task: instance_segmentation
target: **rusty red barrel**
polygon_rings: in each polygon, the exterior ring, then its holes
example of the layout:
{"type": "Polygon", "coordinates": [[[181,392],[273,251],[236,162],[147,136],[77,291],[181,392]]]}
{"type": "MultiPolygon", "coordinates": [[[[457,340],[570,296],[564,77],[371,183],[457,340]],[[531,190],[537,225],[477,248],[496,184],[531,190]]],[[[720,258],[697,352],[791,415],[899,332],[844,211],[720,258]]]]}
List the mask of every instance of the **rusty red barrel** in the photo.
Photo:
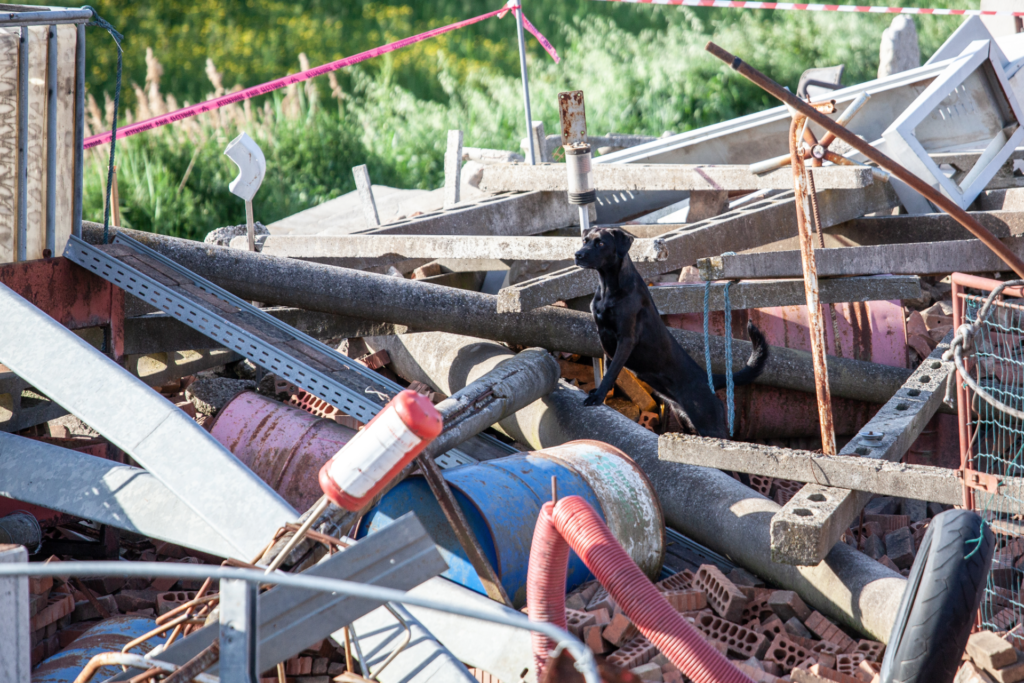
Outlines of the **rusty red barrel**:
{"type": "Polygon", "coordinates": [[[323,495],[317,479],[323,465],[355,436],[356,431],[327,419],[314,416],[302,410],[253,392],[243,392],[230,401],[217,415],[210,428],[210,434],[298,510],[305,511],[323,495]]]}

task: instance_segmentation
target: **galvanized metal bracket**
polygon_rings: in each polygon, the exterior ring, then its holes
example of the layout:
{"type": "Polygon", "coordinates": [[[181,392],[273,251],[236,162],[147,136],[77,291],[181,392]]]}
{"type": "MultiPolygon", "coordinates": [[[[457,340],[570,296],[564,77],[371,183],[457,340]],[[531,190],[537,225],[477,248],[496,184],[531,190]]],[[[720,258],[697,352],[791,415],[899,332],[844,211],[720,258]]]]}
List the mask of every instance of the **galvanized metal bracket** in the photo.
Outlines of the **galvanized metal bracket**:
{"type": "Polygon", "coordinates": [[[96,247],[72,236],[65,251],[66,257],[117,286],[162,310],[212,339],[250,359],[254,363],[295,384],[362,422],[369,422],[387,401],[401,391],[402,387],[262,311],[131,238],[119,234],[112,245],[96,247]]]}

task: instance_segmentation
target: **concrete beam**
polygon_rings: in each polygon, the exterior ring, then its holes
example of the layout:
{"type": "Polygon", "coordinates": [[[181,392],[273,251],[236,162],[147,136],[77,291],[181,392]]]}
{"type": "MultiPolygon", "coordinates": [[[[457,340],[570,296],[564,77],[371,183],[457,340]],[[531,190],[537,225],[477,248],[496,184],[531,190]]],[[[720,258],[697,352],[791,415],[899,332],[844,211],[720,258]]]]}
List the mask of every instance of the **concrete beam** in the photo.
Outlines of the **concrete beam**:
{"type": "MultiPolygon", "coordinates": [[[[819,281],[819,297],[822,303],[836,303],[914,299],[921,295],[920,279],[915,276],[875,277],[823,279],[819,281]]],[[[732,284],[729,290],[731,309],[736,310],[777,306],[801,305],[806,303],[803,280],[799,279],[765,281],[740,281],[732,284]]],[[[660,314],[703,313],[705,286],[701,283],[651,286],[650,292],[660,314]]],[[[725,283],[714,282],[709,297],[709,309],[715,311],[724,310],[725,283]]]]}
{"type": "MultiPolygon", "coordinates": [[[[213,349],[221,346],[187,325],[164,313],[154,313],[125,319],[125,355],[146,355],[163,352],[213,349]]],[[[317,339],[347,338],[408,332],[408,328],[356,318],[294,308],[274,306],[261,309],[300,331],[317,339]]]]}
{"type": "MultiPolygon", "coordinates": [[[[788,167],[763,175],[750,173],[748,165],[593,164],[590,177],[592,185],[603,190],[648,191],[660,190],[715,191],[770,189],[788,190],[793,188],[792,172],[788,167]]],[[[520,164],[489,165],[485,167],[479,185],[480,189],[490,192],[541,190],[545,191],[566,192],[568,188],[566,164],[547,163],[538,165],[520,164]]],[[[859,189],[870,185],[875,181],[870,168],[856,166],[830,166],[814,169],[815,186],[818,190],[839,189],[859,189]]]]}
{"type": "MultiPolygon", "coordinates": [[[[894,462],[900,460],[942,404],[947,378],[955,370],[953,360],[943,361],[942,354],[948,349],[953,335],[952,330],[914,372],[906,383],[838,454],[894,462]]],[[[794,565],[815,565],[827,555],[870,499],[872,493],[807,484],[775,516],[771,523],[772,561],[794,565]]]]}
{"type": "MultiPolygon", "coordinates": [[[[475,336],[522,346],[531,346],[598,357],[603,353],[591,314],[550,305],[525,313],[501,314],[496,311],[494,296],[408,280],[203,244],[150,233],[116,229],[178,262],[184,267],[243,298],[408,326],[419,331],[435,330],[475,336]]],[[[909,370],[849,359],[830,359],[830,387],[835,396],[883,404],[906,380],[909,370]]],[[[814,376],[809,353],[780,347],[772,347],[768,364],[757,382],[814,393],[814,376]]],[[[704,356],[703,334],[681,330],[670,330],[677,340],[699,363],[704,356]]],[[[724,371],[725,345],[722,337],[710,338],[714,372],[724,371]]],[[[749,342],[738,339],[732,341],[735,367],[741,367],[752,350],[749,342]]],[[[83,235],[88,241],[99,242],[103,231],[83,224],[83,235]]]]}
{"type": "MultiPolygon", "coordinates": [[[[860,217],[825,230],[826,237],[830,235],[843,239],[846,246],[864,246],[947,241],[974,239],[973,235],[946,213],[934,214],[860,217]]],[[[975,211],[968,214],[997,237],[1002,238],[1024,235],[1024,211],[975,211]]],[[[797,249],[795,242],[792,249],[797,249]]]]}
{"type": "MultiPolygon", "coordinates": [[[[377,267],[409,259],[458,259],[467,260],[490,259],[510,261],[572,261],[581,244],[580,237],[556,237],[524,236],[508,237],[457,235],[319,235],[315,236],[293,235],[270,236],[265,240],[261,253],[271,255],[303,259],[336,266],[358,269],[377,267]]],[[[668,255],[663,239],[637,239],[631,247],[630,256],[636,262],[663,261],[668,255]]]]}
{"type": "MultiPolygon", "coordinates": [[[[823,484],[833,488],[867,492],[872,494],[959,505],[963,502],[963,480],[958,475],[958,470],[931,466],[915,465],[844,455],[829,456],[806,451],[672,433],[661,436],[659,443],[659,457],[666,461],[804,482],[810,484],[823,484]]],[[[1009,487],[1014,485],[1003,480],[1009,487]]]]}
{"type": "MultiPolygon", "coordinates": [[[[786,191],[751,203],[716,217],[683,226],[662,234],[669,256],[660,262],[636,264],[641,275],[648,278],[695,263],[698,259],[731,251],[742,251],[790,237],[796,233],[793,191],[786,191]]],[[[504,289],[499,293],[498,310],[504,313],[525,311],[558,301],[564,301],[593,293],[597,289],[598,277],[595,272],[573,266],[504,289]]],[[[822,225],[827,227],[897,204],[895,194],[888,185],[873,185],[859,190],[834,190],[819,192],[819,206],[822,225]]]]}
{"type": "MultiPolygon", "coordinates": [[[[770,556],[770,519],[780,506],[720,471],[668,462],[658,459],[658,436],[606,406],[583,407],[585,393],[562,383],[557,390],[499,423],[502,430],[533,449],[552,447],[577,439],[595,439],[613,445],[628,454],[648,476],[659,499],[668,525],[778,586],[798,592],[804,600],[829,617],[882,642],[887,642],[906,582],[902,577],[847,545],[841,543],[816,567],[799,567],[775,563],[770,556]]],[[[406,378],[425,382],[449,394],[512,355],[510,350],[481,339],[436,333],[372,339],[367,342],[374,348],[388,348],[395,371],[406,378]]],[[[438,631],[425,619],[424,624],[438,636],[438,631]]]]}
{"type": "MultiPolygon", "coordinates": [[[[379,227],[356,231],[351,234],[375,235],[388,234],[423,235],[491,235],[500,236],[533,235],[556,229],[579,224],[578,208],[568,204],[565,192],[527,192],[493,196],[473,202],[464,202],[447,210],[435,211],[419,216],[389,223],[379,227]]],[[[596,209],[591,208],[591,219],[596,220],[596,209]]]]}
{"type": "MultiPolygon", "coordinates": [[[[1006,264],[979,240],[960,240],[948,242],[933,242],[824,249],[815,249],[819,277],[889,274],[948,274],[953,272],[980,273],[1000,272],[1007,270],[1006,264]]],[[[800,253],[796,251],[725,255],[699,259],[697,263],[703,277],[709,280],[729,280],[757,278],[792,278],[801,276],[800,253]]],[[[1024,237],[1011,237],[1000,240],[1018,256],[1024,256],[1024,237]]]]}

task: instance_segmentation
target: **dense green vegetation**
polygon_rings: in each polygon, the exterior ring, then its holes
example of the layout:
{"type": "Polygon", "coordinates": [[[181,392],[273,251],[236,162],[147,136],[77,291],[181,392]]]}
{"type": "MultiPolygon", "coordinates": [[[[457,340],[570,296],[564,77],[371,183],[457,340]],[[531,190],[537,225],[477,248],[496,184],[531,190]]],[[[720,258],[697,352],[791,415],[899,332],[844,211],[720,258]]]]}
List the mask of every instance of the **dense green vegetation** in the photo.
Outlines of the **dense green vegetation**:
{"type": "MultiPolygon", "coordinates": [[[[445,130],[462,128],[466,145],[517,150],[524,130],[514,22],[509,15],[419,44],[316,81],[308,87],[279,92],[203,119],[138,135],[118,144],[119,188],[125,226],[198,238],[219,225],[243,222],[243,204],[226,190],[235,168],[221,154],[227,142],[243,128],[261,144],[268,158],[268,176],[254,203],[257,218],[267,223],[354,189],[350,166],[367,162],[374,182],[404,187],[435,188],[442,182],[445,130]]],[[[589,129],[595,133],[617,132],[659,135],[703,126],[775,105],[762,92],[725,69],[702,49],[711,38],[792,88],[805,68],[845,63],[847,85],[875,77],[879,38],[892,16],[723,10],[644,6],[586,0],[524,0],[527,16],[554,44],[564,59],[556,66],[528,36],[533,116],[554,130],[557,92],[573,88],[586,91],[589,129]]],[[[254,85],[300,68],[300,52],[315,65],[496,8],[494,0],[440,0],[431,3],[371,2],[364,0],[307,0],[298,4],[274,0],[149,0],[113,0],[96,4],[98,12],[125,33],[125,107],[131,121],[238,87],[254,85]]],[[[98,29],[89,29],[89,92],[101,101],[113,90],[115,52],[111,40],[98,29]]],[[[107,147],[88,154],[86,218],[100,219],[107,147]]],[[[925,59],[959,23],[956,18],[916,17],[922,52],[925,59]]],[[[89,124],[97,131],[109,124],[109,101],[106,116],[93,106],[89,124]]],[[[917,0],[930,6],[947,6],[950,0],[917,0]]]]}

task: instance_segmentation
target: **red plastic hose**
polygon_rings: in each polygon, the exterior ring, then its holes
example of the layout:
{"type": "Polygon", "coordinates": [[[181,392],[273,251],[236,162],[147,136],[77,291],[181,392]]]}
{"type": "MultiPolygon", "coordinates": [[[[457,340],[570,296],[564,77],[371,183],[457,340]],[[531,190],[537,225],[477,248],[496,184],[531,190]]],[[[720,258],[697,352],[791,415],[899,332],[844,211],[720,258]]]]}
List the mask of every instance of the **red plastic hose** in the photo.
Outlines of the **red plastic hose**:
{"type": "MultiPolygon", "coordinates": [[[[670,605],[625,551],[600,517],[584,499],[578,496],[567,496],[553,506],[550,502],[544,505],[539,516],[532,545],[527,582],[527,597],[530,620],[545,621],[565,627],[564,591],[569,548],[575,551],[641,633],[685,675],[696,683],[754,683],[750,678],[734,666],[670,605]]],[[[538,679],[542,674],[552,645],[546,637],[534,633],[533,640],[538,679]]]]}

